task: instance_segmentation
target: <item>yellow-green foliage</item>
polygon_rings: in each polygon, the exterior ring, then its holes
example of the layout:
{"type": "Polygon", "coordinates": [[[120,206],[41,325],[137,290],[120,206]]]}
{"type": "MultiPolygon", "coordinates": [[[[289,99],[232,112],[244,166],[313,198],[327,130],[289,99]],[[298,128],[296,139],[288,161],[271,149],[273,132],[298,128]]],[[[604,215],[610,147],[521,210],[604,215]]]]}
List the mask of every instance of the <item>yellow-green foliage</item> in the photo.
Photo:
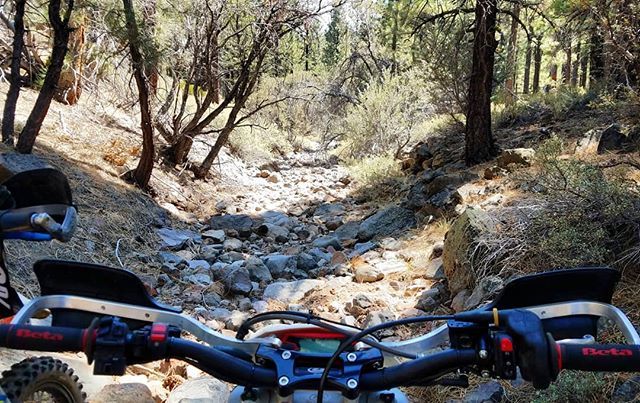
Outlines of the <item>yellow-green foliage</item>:
{"type": "Polygon", "coordinates": [[[543,195],[548,207],[534,220],[532,233],[541,236],[536,241],[540,252],[550,258],[557,266],[572,266],[588,263],[610,263],[615,256],[638,243],[637,230],[640,225],[640,195],[636,185],[625,180],[623,172],[604,172],[602,168],[571,158],[559,158],[563,142],[555,137],[542,144],[537,153],[537,157],[540,169],[538,173],[537,184],[543,191],[543,195]]]}
{"type": "Polygon", "coordinates": [[[379,156],[367,157],[362,159],[350,161],[348,167],[350,174],[363,186],[376,186],[386,181],[401,177],[402,173],[398,161],[389,155],[381,155],[379,156]]]}
{"type": "Polygon", "coordinates": [[[428,119],[432,114],[431,108],[426,97],[427,92],[424,83],[416,71],[409,71],[403,74],[395,75],[385,73],[380,81],[375,81],[360,95],[358,104],[348,109],[345,121],[344,150],[349,157],[359,158],[369,156],[390,154],[397,156],[409,144],[425,135],[417,130],[422,122],[428,119]]]}

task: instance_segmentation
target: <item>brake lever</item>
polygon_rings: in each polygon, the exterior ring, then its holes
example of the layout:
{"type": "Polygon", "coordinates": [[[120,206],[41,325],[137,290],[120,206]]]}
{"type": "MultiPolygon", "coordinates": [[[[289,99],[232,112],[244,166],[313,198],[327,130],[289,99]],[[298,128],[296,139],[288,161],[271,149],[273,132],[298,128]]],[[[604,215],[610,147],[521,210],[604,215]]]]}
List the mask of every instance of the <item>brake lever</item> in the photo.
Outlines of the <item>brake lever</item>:
{"type": "Polygon", "coordinates": [[[53,219],[48,213],[36,213],[31,218],[31,224],[42,229],[56,239],[62,242],[67,242],[71,240],[77,226],[77,210],[73,207],[68,207],[65,212],[65,217],[62,224],[60,224],[53,219]]]}

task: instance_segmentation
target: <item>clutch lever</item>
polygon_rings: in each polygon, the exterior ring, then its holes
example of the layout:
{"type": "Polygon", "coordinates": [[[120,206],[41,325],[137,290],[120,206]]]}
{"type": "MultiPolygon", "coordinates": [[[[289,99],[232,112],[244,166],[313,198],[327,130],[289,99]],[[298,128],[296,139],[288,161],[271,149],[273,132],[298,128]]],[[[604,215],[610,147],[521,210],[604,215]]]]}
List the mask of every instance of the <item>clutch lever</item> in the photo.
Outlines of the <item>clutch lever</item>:
{"type": "Polygon", "coordinates": [[[62,242],[68,242],[72,237],[77,226],[77,212],[75,208],[70,206],[66,209],[64,219],[62,224],[57,222],[47,213],[36,213],[31,216],[31,223],[34,227],[38,227],[40,228],[49,234],[54,238],[62,242]]]}

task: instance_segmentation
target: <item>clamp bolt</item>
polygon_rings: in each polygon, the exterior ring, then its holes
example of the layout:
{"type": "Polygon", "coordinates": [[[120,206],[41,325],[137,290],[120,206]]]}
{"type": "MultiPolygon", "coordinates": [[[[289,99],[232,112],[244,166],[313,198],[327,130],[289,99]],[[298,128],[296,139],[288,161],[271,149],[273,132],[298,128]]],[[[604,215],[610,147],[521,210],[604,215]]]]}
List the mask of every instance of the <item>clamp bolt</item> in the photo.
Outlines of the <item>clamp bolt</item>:
{"type": "Polygon", "coordinates": [[[484,370],[481,372],[481,376],[484,378],[489,378],[490,376],[490,372],[488,370],[484,370]]]}
{"type": "Polygon", "coordinates": [[[346,359],[347,357],[347,361],[351,362],[355,362],[357,360],[357,356],[354,352],[347,354],[346,359]]]}
{"type": "Polygon", "coordinates": [[[358,381],[352,378],[347,381],[347,385],[350,389],[354,389],[358,387],[358,381]]]}
{"type": "Polygon", "coordinates": [[[488,351],[483,349],[479,351],[479,357],[482,359],[487,359],[488,357],[488,351]]]}
{"type": "Polygon", "coordinates": [[[278,379],[278,384],[281,386],[287,386],[289,383],[289,378],[285,376],[283,376],[278,379]]]}
{"type": "Polygon", "coordinates": [[[281,357],[285,360],[286,360],[290,359],[292,354],[291,353],[290,351],[283,351],[281,357]]]}

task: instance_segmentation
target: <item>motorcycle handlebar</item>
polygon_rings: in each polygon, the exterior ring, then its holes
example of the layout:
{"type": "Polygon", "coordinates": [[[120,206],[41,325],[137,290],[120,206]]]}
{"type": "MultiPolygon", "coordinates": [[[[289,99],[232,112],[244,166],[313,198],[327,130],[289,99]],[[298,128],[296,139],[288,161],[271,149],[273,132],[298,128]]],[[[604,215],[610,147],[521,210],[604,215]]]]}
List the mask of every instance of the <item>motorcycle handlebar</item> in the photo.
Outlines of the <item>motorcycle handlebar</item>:
{"type": "MultiPolygon", "coordinates": [[[[234,356],[212,347],[176,337],[168,337],[164,358],[181,359],[224,381],[240,385],[260,387],[276,387],[278,382],[276,369],[261,366],[234,356]]],[[[477,351],[470,349],[448,349],[391,367],[362,373],[358,387],[362,391],[378,391],[400,386],[409,386],[439,375],[478,363],[477,351]]],[[[91,350],[96,334],[94,330],[50,326],[10,325],[0,325],[0,347],[16,349],[56,352],[71,351],[75,352],[91,350]]],[[[640,345],[605,344],[579,345],[553,343],[557,353],[558,369],[569,369],[585,371],[636,372],[640,371],[640,345]]]]}

